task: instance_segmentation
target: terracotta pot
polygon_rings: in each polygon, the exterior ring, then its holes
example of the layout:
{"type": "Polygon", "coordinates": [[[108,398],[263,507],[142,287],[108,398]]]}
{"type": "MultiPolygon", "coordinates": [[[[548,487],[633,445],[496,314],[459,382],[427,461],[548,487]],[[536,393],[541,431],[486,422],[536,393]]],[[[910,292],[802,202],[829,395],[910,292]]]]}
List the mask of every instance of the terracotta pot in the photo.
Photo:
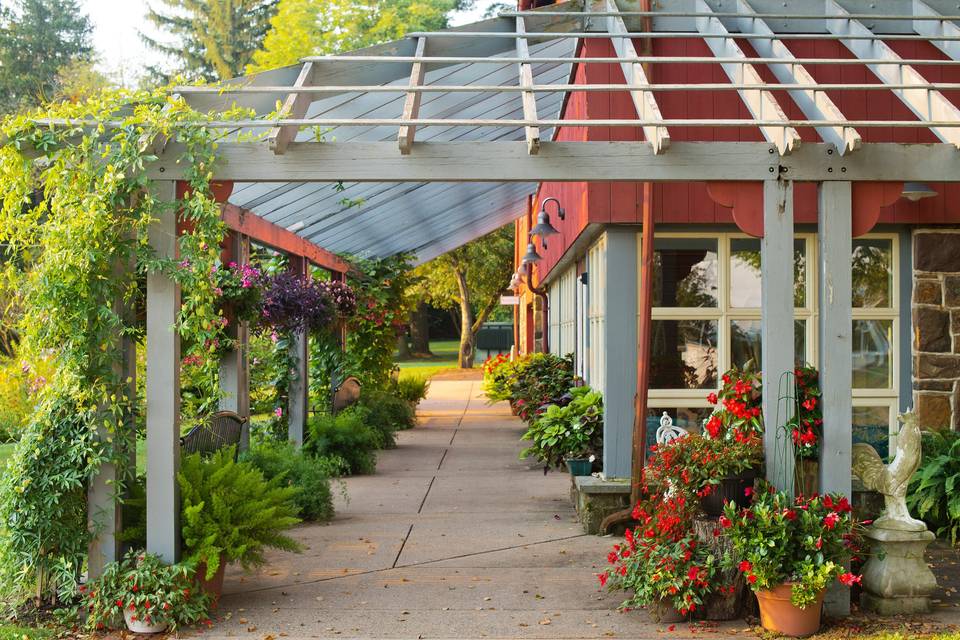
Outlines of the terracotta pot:
{"type": "Polygon", "coordinates": [[[791,601],[792,583],[784,583],[772,589],[755,592],[759,603],[761,623],[764,629],[793,637],[804,637],[812,635],[819,630],[825,589],[819,593],[814,603],[807,607],[802,609],[793,605],[791,601]]]}
{"type": "Polygon", "coordinates": [[[198,563],[196,573],[200,586],[204,591],[212,596],[214,605],[217,603],[223,592],[224,579],[226,566],[227,562],[225,557],[221,556],[218,569],[211,579],[207,580],[207,564],[203,562],[198,563]]]}
{"type": "Polygon", "coordinates": [[[701,498],[700,503],[701,508],[706,515],[713,517],[718,517],[723,514],[724,503],[728,501],[733,502],[742,508],[750,506],[750,498],[746,493],[746,488],[752,488],[757,475],[756,470],[745,470],[739,475],[721,479],[720,483],[714,486],[713,492],[701,498]]]}
{"type": "Polygon", "coordinates": [[[168,627],[167,623],[158,624],[154,623],[148,623],[139,619],[134,620],[133,617],[136,616],[136,612],[124,607],[124,617],[129,631],[136,634],[152,634],[164,632],[168,627]]]}
{"type": "Polygon", "coordinates": [[[674,623],[686,621],[687,616],[679,612],[673,605],[670,599],[663,599],[650,603],[645,608],[650,618],[653,622],[662,623],[674,623]]]}

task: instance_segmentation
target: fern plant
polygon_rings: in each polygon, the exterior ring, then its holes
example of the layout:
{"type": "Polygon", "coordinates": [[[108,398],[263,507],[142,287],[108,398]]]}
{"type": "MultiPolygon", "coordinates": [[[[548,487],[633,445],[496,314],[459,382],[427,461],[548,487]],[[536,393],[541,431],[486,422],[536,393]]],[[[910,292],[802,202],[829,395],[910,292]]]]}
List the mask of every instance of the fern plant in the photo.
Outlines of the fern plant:
{"type": "Polygon", "coordinates": [[[233,446],[220,450],[207,460],[196,453],[182,458],[178,480],[181,492],[181,527],[186,561],[206,564],[206,579],[212,579],[218,570],[222,559],[229,563],[238,562],[247,570],[265,564],[264,551],[268,547],[288,551],[300,551],[300,545],[283,531],[298,523],[297,487],[284,486],[282,475],[268,481],[252,463],[235,461],[233,446]]]}
{"type": "Polygon", "coordinates": [[[954,545],[960,535],[960,433],[951,431],[924,433],[923,444],[923,458],[920,466],[911,481],[907,497],[908,507],[915,515],[925,521],[938,537],[948,537],[954,545]]]}

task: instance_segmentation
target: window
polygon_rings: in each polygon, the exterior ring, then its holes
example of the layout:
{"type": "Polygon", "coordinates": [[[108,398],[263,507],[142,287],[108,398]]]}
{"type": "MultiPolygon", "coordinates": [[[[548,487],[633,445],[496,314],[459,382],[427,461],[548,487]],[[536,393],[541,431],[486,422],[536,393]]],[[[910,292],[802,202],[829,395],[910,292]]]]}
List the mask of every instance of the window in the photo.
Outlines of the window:
{"type": "MultiPolygon", "coordinates": [[[[659,234],[655,240],[650,407],[647,423],[655,430],[663,411],[684,427],[699,426],[699,411],[708,411],[707,390],[717,389],[719,374],[734,365],[742,367],[752,362],[758,370],[761,362],[761,271],[760,240],[736,233],[700,234],[659,234]]],[[[855,441],[869,442],[885,452],[898,403],[896,338],[898,329],[897,235],[875,234],[854,240],[851,255],[853,294],[853,392],[855,441]]],[[[798,363],[817,364],[817,336],[818,314],[816,272],[817,237],[812,234],[797,234],[794,247],[795,303],[794,337],[798,363]]]]}
{"type": "Polygon", "coordinates": [[[604,392],[605,388],[604,370],[605,366],[605,303],[604,299],[606,284],[606,237],[605,235],[589,248],[587,255],[587,264],[588,280],[587,291],[588,345],[586,357],[587,367],[586,381],[594,388],[604,392]]]}

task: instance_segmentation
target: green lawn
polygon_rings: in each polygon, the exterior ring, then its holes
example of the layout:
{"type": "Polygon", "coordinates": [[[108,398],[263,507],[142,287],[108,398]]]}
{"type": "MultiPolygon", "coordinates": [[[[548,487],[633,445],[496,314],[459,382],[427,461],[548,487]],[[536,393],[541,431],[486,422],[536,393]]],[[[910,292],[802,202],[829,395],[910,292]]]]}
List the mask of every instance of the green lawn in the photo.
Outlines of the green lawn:
{"type": "Polygon", "coordinates": [[[457,359],[459,348],[459,341],[450,340],[448,341],[431,341],[430,346],[433,356],[428,358],[418,358],[410,360],[401,361],[397,363],[401,371],[401,378],[418,376],[416,377],[430,378],[441,372],[457,368],[457,359]]]}
{"type": "Polygon", "coordinates": [[[56,632],[51,629],[24,627],[15,625],[0,623],[0,640],[44,640],[55,636],[56,632]]]}

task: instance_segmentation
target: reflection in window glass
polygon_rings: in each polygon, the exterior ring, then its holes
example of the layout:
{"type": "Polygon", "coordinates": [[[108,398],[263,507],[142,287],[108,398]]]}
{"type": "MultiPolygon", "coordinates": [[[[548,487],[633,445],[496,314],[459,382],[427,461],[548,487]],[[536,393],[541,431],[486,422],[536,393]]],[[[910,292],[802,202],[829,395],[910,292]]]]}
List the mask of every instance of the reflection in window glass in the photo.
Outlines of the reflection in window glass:
{"type": "MultiPolygon", "coordinates": [[[[753,361],[755,371],[761,369],[761,320],[735,320],[731,322],[730,333],[730,344],[731,364],[742,369],[748,362],[753,361]]],[[[795,361],[798,366],[806,363],[808,359],[806,353],[806,320],[796,320],[794,330],[795,354],[795,361]]]]}
{"type": "Polygon", "coordinates": [[[718,292],[718,259],[716,239],[687,238],[660,238],[655,240],[653,305],[663,307],[716,307],[718,292]]]}
{"type": "Polygon", "coordinates": [[[712,408],[704,407],[687,408],[679,407],[657,407],[655,408],[648,408],[646,426],[646,436],[647,452],[656,442],[656,434],[659,427],[661,418],[664,412],[673,419],[673,424],[683,428],[689,433],[701,433],[703,421],[709,418],[712,412],[712,408]]]}
{"type": "MultiPolygon", "coordinates": [[[[730,242],[731,257],[730,270],[731,289],[730,294],[730,306],[736,308],[761,308],[761,259],[760,240],[755,238],[732,238],[730,242]]],[[[794,267],[795,289],[794,288],[795,307],[804,307],[806,303],[806,242],[802,239],[795,240],[794,267]]]]}
{"type": "Polygon", "coordinates": [[[651,387],[655,388],[674,389],[701,389],[717,387],[717,322],[712,320],[653,320],[652,327],[651,387]]]}
{"type": "Polygon", "coordinates": [[[852,409],[853,443],[865,443],[874,447],[882,458],[886,459],[889,454],[889,409],[885,407],[860,407],[854,406],[852,409]]]}
{"type": "Polygon", "coordinates": [[[854,307],[865,308],[891,307],[893,280],[892,239],[857,239],[853,241],[852,260],[852,299],[854,307]]]}
{"type": "Polygon", "coordinates": [[[853,387],[858,388],[890,388],[892,383],[891,374],[891,358],[892,320],[853,320],[853,387]]]}
{"type": "Polygon", "coordinates": [[[806,320],[796,320],[794,330],[795,352],[795,363],[799,366],[804,366],[809,360],[806,353],[806,320]]]}

